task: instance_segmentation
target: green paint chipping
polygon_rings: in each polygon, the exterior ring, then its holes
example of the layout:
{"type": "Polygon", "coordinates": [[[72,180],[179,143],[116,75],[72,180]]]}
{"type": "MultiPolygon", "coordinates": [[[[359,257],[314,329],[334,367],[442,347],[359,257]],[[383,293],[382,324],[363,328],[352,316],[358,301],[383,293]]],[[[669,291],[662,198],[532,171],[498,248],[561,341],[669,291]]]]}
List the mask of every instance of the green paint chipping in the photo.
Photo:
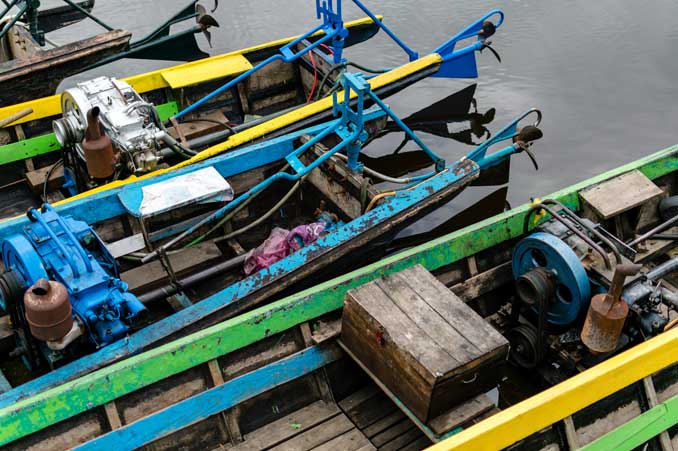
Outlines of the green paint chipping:
{"type": "MultiPolygon", "coordinates": [[[[25,139],[11,144],[0,146],[0,165],[16,162],[61,149],[54,133],[48,133],[43,135],[25,139]]],[[[170,102],[156,107],[162,121],[164,121],[175,115],[178,111],[178,106],[176,102],[170,102]]]]}
{"type": "Polygon", "coordinates": [[[598,439],[579,449],[581,451],[607,451],[611,450],[620,451],[630,451],[647,442],[664,431],[678,424],[678,397],[674,397],[658,405],[598,439]]]}
{"type": "MultiPolygon", "coordinates": [[[[295,326],[341,308],[347,291],[384,275],[394,273],[418,264],[432,271],[523,234],[524,220],[530,206],[524,205],[430,242],[395,255],[376,263],[276,302],[136,356],[127,359],[0,410],[0,444],[4,444],[32,433],[161,380],[295,326]]],[[[638,169],[650,178],[654,179],[678,170],[678,145],[618,168],[548,196],[574,209],[579,207],[578,191],[632,170],[638,169]]]]}

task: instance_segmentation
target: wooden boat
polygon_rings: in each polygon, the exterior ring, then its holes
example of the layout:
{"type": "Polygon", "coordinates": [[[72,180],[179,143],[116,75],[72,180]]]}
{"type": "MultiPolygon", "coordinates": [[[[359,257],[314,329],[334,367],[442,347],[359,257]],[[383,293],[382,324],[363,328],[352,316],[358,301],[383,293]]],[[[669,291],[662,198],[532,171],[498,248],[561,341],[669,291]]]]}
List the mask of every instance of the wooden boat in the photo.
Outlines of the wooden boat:
{"type": "MultiPolygon", "coordinates": [[[[533,203],[519,207],[293,295],[74,380],[21,386],[0,397],[0,438],[8,449],[104,449],[170,449],[422,449],[439,440],[431,450],[558,449],[669,449],[676,446],[677,353],[678,335],[674,290],[675,196],[678,147],[672,147],[555,193],[533,203]],[[436,302],[425,290],[443,285],[450,290],[436,291],[441,299],[451,299],[476,326],[480,319],[511,341],[510,366],[492,396],[476,394],[473,382],[466,385],[469,399],[432,420],[421,421],[405,395],[370,367],[387,354],[413,346],[402,337],[403,330],[428,332],[421,345],[455,348],[437,339],[451,333],[438,318],[423,329],[412,311],[412,327],[398,331],[380,315],[381,335],[366,336],[383,351],[370,353],[372,362],[360,358],[361,348],[347,338],[354,333],[342,312],[344,301],[354,315],[356,302],[368,305],[367,291],[378,302],[394,301],[406,285],[418,295],[408,297],[413,306],[436,302]],[[553,299],[548,305],[540,350],[535,336],[524,329],[538,330],[538,303],[520,305],[514,279],[527,274],[513,269],[513,258],[519,270],[526,254],[547,269],[557,257],[545,244],[554,233],[563,233],[561,244],[590,239],[594,246],[567,248],[587,255],[580,262],[589,278],[608,261],[619,269],[633,259],[644,267],[642,277],[627,276],[621,302],[634,301],[621,329],[610,335],[612,350],[602,354],[588,351],[595,327],[583,326],[585,316],[591,318],[588,302],[580,303],[574,320],[569,320],[572,311],[553,299]],[[651,305],[635,291],[649,283],[655,288],[659,279],[661,284],[651,305]],[[520,313],[518,327],[511,317],[512,305],[520,313]],[[378,287],[393,287],[377,296],[378,287]],[[584,215],[592,221],[578,221],[584,215]]],[[[404,386],[413,378],[404,360],[394,360],[392,370],[404,386]]],[[[483,344],[476,336],[459,329],[467,343],[483,344]]],[[[521,299],[532,297],[523,280],[521,299]]],[[[414,361],[424,362],[424,358],[413,354],[414,361]]],[[[576,305],[573,291],[568,305],[576,305]]],[[[495,378],[503,373],[492,366],[495,378]]],[[[474,372],[488,367],[481,363],[474,372]]]]}
{"type": "Polygon", "coordinates": [[[402,178],[388,177],[357,162],[361,145],[385,126],[385,115],[400,122],[361,76],[342,75],[345,91],[342,104],[335,98],[337,119],[192,165],[158,177],[142,180],[52,208],[49,204],[0,225],[3,242],[5,271],[0,281],[17,344],[15,354],[32,369],[57,368],[49,377],[74,377],[73,368],[81,375],[157,344],[209,326],[281,295],[341,273],[358,262],[376,260],[397,232],[446,201],[476,179],[484,169],[497,166],[514,153],[524,152],[540,133],[532,125],[521,130],[534,130],[529,136],[517,131],[518,123],[536,111],[529,111],[457,163],[446,164],[403,123],[403,130],[421,145],[435,167],[433,172],[402,178]],[[54,322],[62,313],[35,313],[28,298],[53,293],[45,283],[59,291],[65,285],[77,321],[54,322]],[[379,191],[365,175],[404,187],[379,191]],[[488,148],[510,138],[517,142],[488,155],[488,148]],[[48,316],[46,330],[33,319],[48,316]],[[25,307],[19,301],[19,293],[29,293],[25,307]],[[358,102],[354,110],[350,105],[351,94],[357,94],[358,102]],[[373,109],[363,110],[366,100],[378,104],[373,109]],[[167,311],[166,299],[178,312],[167,311]]]}
{"type": "Polygon", "coordinates": [[[132,35],[129,31],[112,28],[91,14],[95,0],[87,0],[41,11],[38,2],[6,2],[7,7],[0,14],[0,106],[8,106],[53,94],[65,78],[92,68],[123,58],[160,59],[175,61],[191,61],[209,56],[199,49],[195,40],[195,33],[209,33],[208,28],[217,24],[197,2],[193,1],[145,38],[131,42],[132,35]],[[64,45],[53,45],[51,49],[45,50],[45,33],[79,22],[88,16],[108,31],[95,36],[64,45]],[[186,30],[170,35],[170,26],[195,17],[197,25],[186,30]],[[10,16],[12,4],[20,9],[17,14],[10,16]]]}
{"type": "MultiPolygon", "coordinates": [[[[6,118],[4,129],[0,129],[0,161],[4,169],[3,186],[24,200],[42,196],[44,201],[54,202],[84,192],[100,192],[108,187],[123,186],[125,180],[157,175],[183,167],[257,141],[274,138],[329,119],[332,114],[332,99],[329,93],[346,63],[331,65],[341,48],[365,41],[386,25],[375,17],[344,24],[347,35],[336,49],[322,41],[329,36],[315,29],[305,36],[287,39],[121,80],[95,79],[65,94],[31,101],[0,109],[0,118],[6,118]],[[143,138],[153,142],[144,125],[152,120],[158,124],[158,134],[165,125],[158,122],[174,118],[188,108],[197,108],[189,114],[167,124],[168,134],[197,154],[184,161],[175,153],[166,154],[167,147],[150,145],[141,150],[115,147],[121,157],[114,173],[105,177],[92,177],[83,158],[78,137],[85,136],[82,127],[74,132],[68,124],[86,124],[85,114],[93,99],[84,93],[102,91],[120,97],[122,91],[140,101],[154,105],[159,117],[156,121],[149,112],[133,114],[139,136],[133,135],[137,142],[143,138]],[[196,101],[224,83],[234,85],[198,107],[196,101]],[[290,63],[275,59],[292,49],[296,51],[290,63]],[[56,134],[49,131],[53,124],[66,144],[62,147],[56,134]]],[[[466,47],[455,49],[460,41],[478,38],[492,17],[499,17],[498,27],[503,19],[502,12],[493,11],[476,21],[431,54],[370,78],[370,83],[375,93],[384,98],[428,76],[459,77],[477,77],[475,53],[487,46],[485,38],[473,42],[466,47]]],[[[3,204],[2,217],[23,212],[23,203],[3,204]]],[[[125,99],[119,98],[117,113],[124,109],[125,99]]],[[[125,138],[123,145],[132,142],[125,138]]]]}

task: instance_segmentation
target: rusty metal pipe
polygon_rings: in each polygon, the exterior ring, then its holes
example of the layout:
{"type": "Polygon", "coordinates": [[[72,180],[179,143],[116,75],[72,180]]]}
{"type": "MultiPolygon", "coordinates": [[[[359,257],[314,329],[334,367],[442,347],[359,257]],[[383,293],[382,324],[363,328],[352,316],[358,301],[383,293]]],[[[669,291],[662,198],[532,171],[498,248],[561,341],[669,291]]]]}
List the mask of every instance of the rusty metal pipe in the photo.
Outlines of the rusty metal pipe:
{"type": "Polygon", "coordinates": [[[618,264],[622,263],[622,257],[618,248],[606,237],[594,228],[589,226],[577,215],[565,205],[558,201],[553,199],[548,199],[541,202],[544,204],[551,204],[557,206],[562,211],[566,213],[568,217],[601,241],[607,246],[608,246],[615,256],[616,263],[618,264]]]}
{"type": "Polygon", "coordinates": [[[652,229],[639,237],[628,243],[627,242],[628,246],[632,247],[644,241],[665,230],[677,223],[678,223],[678,214],[676,216],[668,220],[652,229]]]}
{"type": "Polygon", "coordinates": [[[111,139],[105,133],[101,125],[99,117],[100,111],[98,107],[94,107],[87,112],[87,128],[84,139],[82,143],[88,173],[92,177],[98,179],[106,179],[114,175],[115,171],[115,155],[111,139]]]}
{"type": "Polygon", "coordinates": [[[526,234],[529,230],[529,222],[533,212],[543,209],[547,211],[553,218],[562,224],[572,232],[587,243],[588,245],[600,255],[604,262],[607,269],[612,269],[611,261],[608,254],[596,243],[588,236],[577,228],[572,224],[564,220],[558,213],[548,206],[543,203],[539,203],[530,209],[525,217],[524,228],[526,234]]]}

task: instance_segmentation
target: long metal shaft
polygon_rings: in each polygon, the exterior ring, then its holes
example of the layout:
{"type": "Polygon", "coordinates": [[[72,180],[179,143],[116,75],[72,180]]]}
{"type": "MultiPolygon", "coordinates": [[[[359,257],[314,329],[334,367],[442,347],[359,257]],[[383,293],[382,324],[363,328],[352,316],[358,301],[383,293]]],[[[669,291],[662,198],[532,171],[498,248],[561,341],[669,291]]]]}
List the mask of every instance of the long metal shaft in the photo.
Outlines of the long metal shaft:
{"type": "MultiPolygon", "coordinates": [[[[179,286],[185,288],[189,288],[210,278],[232,269],[244,263],[247,253],[223,262],[191,275],[183,279],[179,280],[179,286]]],[[[173,285],[169,284],[138,296],[142,303],[149,303],[169,297],[177,293],[177,287],[173,285]]]]}
{"type": "Polygon", "coordinates": [[[665,222],[657,226],[639,237],[628,243],[629,246],[632,247],[650,238],[654,235],[659,233],[667,229],[678,222],[678,214],[676,216],[665,222]]]}

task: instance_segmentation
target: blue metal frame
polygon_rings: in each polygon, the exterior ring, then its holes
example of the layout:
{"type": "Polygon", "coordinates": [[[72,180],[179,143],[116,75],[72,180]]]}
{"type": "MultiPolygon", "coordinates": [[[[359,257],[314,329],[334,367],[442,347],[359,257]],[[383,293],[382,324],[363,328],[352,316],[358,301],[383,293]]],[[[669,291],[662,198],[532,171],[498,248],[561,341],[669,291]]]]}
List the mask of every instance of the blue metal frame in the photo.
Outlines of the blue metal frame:
{"type": "Polygon", "coordinates": [[[135,449],[168,435],[190,424],[210,417],[258,395],[317,370],[340,358],[343,353],[335,346],[321,345],[309,348],[270,364],[170,406],[162,410],[96,438],[73,449],[78,451],[124,449],[135,449]]]}
{"type": "Polygon", "coordinates": [[[279,53],[268,58],[191,105],[176,114],[177,119],[193,111],[201,105],[231,88],[262,68],[276,61],[291,63],[298,59],[303,55],[325,43],[330,41],[336,60],[342,61],[343,42],[348,33],[341,17],[341,0],[336,0],[338,8],[335,13],[333,6],[333,0],[316,0],[317,16],[322,17],[324,22],[281,48],[279,53]],[[324,35],[301,50],[295,53],[293,48],[320,31],[324,32],[324,35]]]}
{"type": "Polygon", "coordinates": [[[491,146],[500,142],[513,139],[517,134],[518,130],[518,126],[523,119],[533,114],[538,117],[533,124],[536,128],[541,123],[542,113],[538,109],[532,108],[515,119],[493,137],[477,147],[474,151],[470,152],[466,157],[478,163],[483,168],[488,168],[500,164],[509,156],[515,153],[519,153],[523,150],[516,144],[504,148],[489,155],[486,154],[491,146]]]}
{"type": "MultiPolygon", "coordinates": [[[[332,50],[334,64],[346,63],[343,55],[344,41],[349,32],[344,26],[342,15],[342,5],[340,0],[316,0],[316,16],[324,20],[321,24],[281,48],[279,53],[268,58],[215,90],[193,104],[185,108],[176,114],[174,118],[178,119],[193,111],[208,101],[230,89],[259,70],[275,61],[290,63],[295,61],[305,54],[328,42],[332,50]],[[296,53],[294,47],[321,30],[325,35],[296,53]],[[336,10],[333,2],[336,1],[336,10]]],[[[493,10],[466,28],[435,50],[444,60],[438,73],[433,76],[448,78],[474,78],[478,76],[477,68],[474,53],[483,49],[485,41],[478,35],[484,21],[495,15],[499,15],[498,29],[504,21],[504,13],[499,10],[493,10]],[[459,51],[453,50],[459,41],[477,36],[479,41],[459,51]]],[[[407,53],[411,61],[418,59],[419,54],[411,49],[389,28],[381,21],[359,0],[351,0],[365,13],[407,53]]]]}

